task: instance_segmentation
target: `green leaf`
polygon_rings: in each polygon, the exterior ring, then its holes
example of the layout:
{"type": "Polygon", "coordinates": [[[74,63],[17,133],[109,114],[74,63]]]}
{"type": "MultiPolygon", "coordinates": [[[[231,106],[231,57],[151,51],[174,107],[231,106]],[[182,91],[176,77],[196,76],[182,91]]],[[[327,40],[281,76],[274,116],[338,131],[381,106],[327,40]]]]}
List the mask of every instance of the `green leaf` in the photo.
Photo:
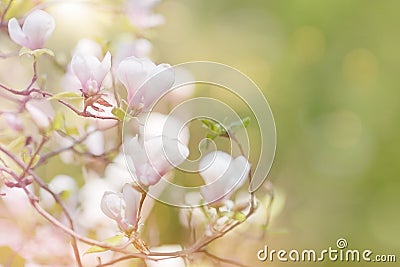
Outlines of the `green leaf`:
{"type": "Polygon", "coordinates": [[[46,54],[54,57],[55,55],[53,51],[47,48],[44,48],[32,50],[26,47],[22,47],[20,51],[19,52],[19,56],[22,56],[26,54],[34,56],[36,58],[42,55],[42,54],[46,54]]]}
{"type": "Polygon", "coordinates": [[[69,135],[74,135],[76,136],[80,134],[78,129],[75,127],[67,127],[65,130],[65,132],[69,135]]]}
{"type": "Polygon", "coordinates": [[[56,100],[65,99],[74,99],[79,98],[79,99],[83,98],[81,94],[76,92],[62,92],[57,94],[56,94],[49,98],[49,100],[56,99],[56,100]]]}
{"type": "Polygon", "coordinates": [[[217,135],[220,135],[226,133],[226,132],[223,126],[217,122],[211,121],[213,120],[205,119],[200,120],[202,121],[203,125],[217,135]]]}
{"type": "MultiPolygon", "coordinates": [[[[120,245],[122,240],[124,237],[124,235],[122,234],[118,234],[103,241],[103,243],[109,246],[115,246],[120,245]]],[[[90,247],[84,254],[95,253],[107,251],[110,249],[100,247],[95,245],[95,246],[90,247]]]]}
{"type": "Polygon", "coordinates": [[[247,128],[251,121],[251,118],[249,117],[244,117],[246,118],[242,118],[240,121],[236,121],[230,124],[229,128],[232,129],[236,128],[241,127],[247,128]]]}
{"type": "Polygon", "coordinates": [[[63,129],[65,120],[64,114],[61,112],[57,112],[54,118],[52,125],[52,129],[57,131],[63,129]]]}
{"type": "Polygon", "coordinates": [[[244,214],[241,212],[236,212],[234,216],[234,218],[236,221],[243,222],[247,219],[245,215],[246,214],[244,214]]]}
{"type": "Polygon", "coordinates": [[[116,107],[114,107],[111,112],[112,112],[113,115],[118,118],[118,120],[122,121],[124,120],[126,115],[125,111],[120,108],[116,107]]]}

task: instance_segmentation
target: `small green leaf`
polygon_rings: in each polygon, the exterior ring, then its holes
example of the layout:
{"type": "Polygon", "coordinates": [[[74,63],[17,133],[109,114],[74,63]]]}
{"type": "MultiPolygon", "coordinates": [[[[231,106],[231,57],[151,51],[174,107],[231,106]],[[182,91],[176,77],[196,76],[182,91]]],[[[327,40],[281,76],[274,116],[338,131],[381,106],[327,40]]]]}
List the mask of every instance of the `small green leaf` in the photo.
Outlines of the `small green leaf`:
{"type": "Polygon", "coordinates": [[[236,121],[230,124],[229,128],[232,129],[236,128],[241,127],[247,128],[250,123],[251,119],[250,117],[244,117],[246,118],[242,118],[240,121],[236,121]]]}
{"type": "Polygon", "coordinates": [[[217,122],[211,121],[213,120],[205,119],[200,120],[202,121],[203,125],[217,135],[220,135],[225,133],[225,129],[222,126],[222,125],[217,122]]]}
{"type": "MultiPolygon", "coordinates": [[[[124,235],[123,234],[119,234],[115,236],[114,236],[103,241],[103,243],[109,246],[115,246],[120,245],[122,240],[124,237],[124,235]]],[[[100,247],[98,246],[93,246],[89,248],[84,254],[94,253],[107,251],[110,249],[100,247]]]]}
{"type": "Polygon", "coordinates": [[[241,212],[236,212],[234,216],[234,218],[236,221],[243,222],[247,219],[245,215],[246,214],[244,214],[241,212]]]}
{"type": "Polygon", "coordinates": [[[67,127],[65,130],[65,132],[69,135],[74,135],[76,136],[80,134],[78,129],[75,127],[67,127]]]}
{"type": "Polygon", "coordinates": [[[65,120],[64,114],[61,112],[57,112],[54,118],[52,125],[52,129],[57,131],[63,129],[65,120]]]}
{"type": "Polygon", "coordinates": [[[120,108],[116,107],[114,107],[111,112],[112,112],[113,115],[118,118],[118,120],[122,121],[124,120],[126,115],[125,111],[120,108]]]}
{"type": "Polygon", "coordinates": [[[49,100],[56,99],[56,100],[65,99],[70,99],[83,98],[80,93],[74,92],[62,92],[57,94],[56,94],[49,98],[49,100]]]}

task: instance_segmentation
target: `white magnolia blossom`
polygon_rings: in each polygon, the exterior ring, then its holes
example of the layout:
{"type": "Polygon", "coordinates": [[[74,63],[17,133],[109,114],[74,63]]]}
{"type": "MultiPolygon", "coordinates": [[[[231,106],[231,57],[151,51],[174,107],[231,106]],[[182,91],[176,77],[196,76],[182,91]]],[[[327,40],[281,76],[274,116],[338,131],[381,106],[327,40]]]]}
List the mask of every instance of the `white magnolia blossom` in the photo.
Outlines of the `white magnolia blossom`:
{"type": "Polygon", "coordinates": [[[163,23],[164,19],[162,15],[157,14],[153,14],[153,9],[160,0],[128,0],[126,3],[126,12],[127,16],[133,25],[139,28],[143,28],[143,29],[157,26],[163,23]]]}
{"type": "Polygon", "coordinates": [[[230,197],[233,192],[241,186],[242,186],[249,174],[250,168],[250,164],[245,157],[241,156],[234,159],[228,154],[222,151],[214,151],[204,156],[201,160],[199,164],[200,175],[201,175],[206,185],[201,188],[201,193],[206,202],[220,202],[230,197]]]}
{"type": "Polygon", "coordinates": [[[101,201],[101,209],[105,215],[114,220],[115,220],[122,231],[131,231],[136,225],[138,221],[138,212],[141,198],[141,194],[137,191],[129,184],[125,184],[122,190],[122,193],[117,193],[109,191],[105,192],[101,201]]]}
{"type": "Polygon", "coordinates": [[[71,63],[71,67],[72,71],[79,80],[81,85],[82,92],[87,95],[93,95],[97,94],[100,90],[102,86],[103,81],[110,70],[111,66],[111,55],[108,51],[101,62],[97,57],[90,55],[80,55],[78,54],[73,57],[71,63]]]}
{"type": "Polygon", "coordinates": [[[133,56],[125,59],[119,64],[117,71],[117,77],[126,88],[128,95],[128,101],[130,106],[136,109],[146,109],[155,101],[164,94],[167,90],[171,88],[174,82],[174,72],[169,64],[165,64],[155,65],[153,62],[146,58],[137,58],[133,56]]]}
{"type": "Polygon", "coordinates": [[[20,45],[28,48],[32,50],[43,48],[45,42],[51,35],[55,28],[55,21],[53,17],[46,12],[41,10],[35,10],[27,16],[22,27],[19,24],[16,18],[11,18],[8,23],[8,29],[10,37],[14,42],[20,45]]]}
{"type": "Polygon", "coordinates": [[[117,67],[122,60],[129,57],[134,56],[138,58],[148,58],[152,50],[152,45],[149,40],[142,38],[132,40],[134,39],[128,39],[122,40],[118,42],[115,48],[115,52],[113,54],[113,68],[117,69],[117,67]]]}
{"type": "Polygon", "coordinates": [[[105,144],[104,135],[102,131],[98,130],[94,130],[94,127],[90,126],[87,131],[90,132],[90,133],[84,142],[89,153],[95,156],[99,156],[105,153],[105,144]]]}
{"type": "Polygon", "coordinates": [[[146,140],[142,143],[139,141],[137,136],[136,136],[130,140],[128,144],[126,157],[129,166],[137,182],[144,186],[149,186],[158,183],[162,176],[163,176],[174,167],[182,163],[189,155],[189,149],[183,144],[176,139],[171,139],[167,137],[161,136],[156,137],[146,140]]]}
{"type": "Polygon", "coordinates": [[[139,116],[139,122],[140,120],[139,128],[140,136],[144,137],[144,140],[148,140],[155,137],[160,136],[165,136],[171,139],[178,139],[183,145],[188,145],[190,136],[189,128],[182,122],[178,119],[174,117],[155,112],[152,112],[139,116]]]}

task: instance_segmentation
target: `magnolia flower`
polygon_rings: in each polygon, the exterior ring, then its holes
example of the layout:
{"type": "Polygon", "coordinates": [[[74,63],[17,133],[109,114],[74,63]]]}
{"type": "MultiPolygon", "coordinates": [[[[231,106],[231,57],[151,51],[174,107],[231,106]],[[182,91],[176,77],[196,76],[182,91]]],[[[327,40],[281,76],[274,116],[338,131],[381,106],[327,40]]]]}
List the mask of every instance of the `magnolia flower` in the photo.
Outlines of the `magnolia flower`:
{"type": "Polygon", "coordinates": [[[94,127],[90,126],[88,128],[88,132],[91,132],[85,140],[84,143],[86,146],[89,153],[95,156],[99,156],[103,154],[104,154],[105,147],[105,143],[104,136],[103,132],[98,130],[94,131],[94,127]]]}
{"type": "Polygon", "coordinates": [[[152,112],[148,114],[142,114],[139,118],[139,128],[140,136],[144,136],[144,140],[148,140],[155,137],[160,136],[165,136],[171,139],[178,139],[183,145],[188,145],[190,136],[189,128],[181,121],[174,117],[155,112],[152,112]]]}
{"type": "Polygon", "coordinates": [[[44,130],[48,128],[53,120],[54,112],[49,102],[45,100],[41,100],[31,99],[33,100],[29,100],[25,105],[25,108],[29,113],[32,119],[39,129],[44,130]]]}
{"type": "Polygon", "coordinates": [[[71,68],[76,77],[78,78],[81,85],[82,93],[86,95],[93,95],[97,94],[100,90],[104,79],[109,72],[111,67],[111,55],[108,51],[103,60],[100,63],[99,59],[94,56],[90,55],[75,55],[72,59],[71,64],[71,68]]]}
{"type": "Polygon", "coordinates": [[[10,19],[8,23],[8,29],[10,37],[14,42],[20,45],[31,49],[32,50],[43,48],[45,42],[50,36],[54,30],[55,26],[55,21],[53,17],[46,12],[41,10],[35,10],[27,16],[22,27],[22,29],[16,18],[10,19]]]}
{"type": "Polygon", "coordinates": [[[128,165],[133,173],[137,182],[144,186],[149,186],[158,183],[162,176],[163,176],[175,166],[177,166],[183,162],[189,155],[189,151],[187,147],[176,139],[169,139],[171,138],[161,136],[155,137],[145,141],[141,144],[136,135],[128,144],[126,158],[127,156],[128,165]]]}
{"type": "Polygon", "coordinates": [[[128,101],[130,106],[136,109],[147,108],[173,85],[174,81],[174,73],[169,64],[164,64],[156,65],[148,59],[144,58],[137,58],[133,56],[125,59],[119,64],[117,71],[117,77],[126,88],[128,95],[128,101]]]}
{"type": "Polygon", "coordinates": [[[122,193],[117,193],[109,191],[105,192],[101,201],[101,208],[104,214],[110,218],[116,221],[120,229],[125,232],[130,231],[136,226],[138,219],[138,212],[141,198],[141,194],[137,191],[129,184],[125,184],[122,190],[122,193]]]}
{"type": "Polygon", "coordinates": [[[215,151],[208,154],[201,159],[199,165],[200,174],[207,185],[200,189],[203,197],[208,203],[213,202],[220,202],[229,198],[232,193],[241,186],[242,186],[248,176],[250,169],[250,164],[244,156],[240,156],[234,159],[228,154],[221,151],[215,151]]]}
{"type": "Polygon", "coordinates": [[[139,28],[146,28],[158,26],[164,22],[163,16],[158,14],[154,14],[152,13],[154,6],[161,0],[128,0],[126,4],[126,12],[127,16],[133,25],[139,28]]]}

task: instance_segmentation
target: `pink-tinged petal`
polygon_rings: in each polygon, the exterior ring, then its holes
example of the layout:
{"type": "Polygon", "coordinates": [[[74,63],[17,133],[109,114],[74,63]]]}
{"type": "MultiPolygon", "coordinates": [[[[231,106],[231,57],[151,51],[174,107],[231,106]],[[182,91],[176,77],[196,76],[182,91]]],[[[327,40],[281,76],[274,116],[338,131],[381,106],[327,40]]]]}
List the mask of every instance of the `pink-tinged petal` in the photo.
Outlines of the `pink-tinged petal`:
{"type": "Polygon", "coordinates": [[[175,76],[173,70],[169,64],[161,64],[151,69],[150,69],[149,73],[148,78],[143,85],[139,90],[133,100],[133,104],[136,105],[140,103],[143,103],[145,107],[149,107],[151,105],[167,91],[171,88],[175,80],[175,76]]]}
{"type": "Polygon", "coordinates": [[[97,83],[99,87],[102,83],[106,75],[107,75],[111,68],[111,54],[108,52],[107,52],[103,60],[97,67],[93,69],[93,77],[97,82],[97,83]]]}
{"type": "Polygon", "coordinates": [[[55,28],[55,21],[53,17],[46,12],[42,10],[35,10],[27,16],[24,22],[22,29],[28,38],[28,47],[33,50],[36,49],[43,48],[45,42],[51,35],[55,28]]]}
{"type": "Polygon", "coordinates": [[[128,95],[128,103],[132,99],[141,85],[145,80],[147,76],[147,73],[143,66],[142,61],[135,57],[129,57],[120,62],[117,71],[117,76],[120,81],[125,87],[127,91],[128,95]]]}
{"type": "Polygon", "coordinates": [[[24,32],[22,30],[16,18],[13,18],[9,20],[8,25],[8,29],[10,37],[13,41],[19,45],[23,46],[27,46],[28,42],[28,38],[24,32]]]}
{"type": "Polygon", "coordinates": [[[125,204],[125,219],[129,224],[133,226],[136,224],[137,220],[138,212],[141,198],[141,194],[137,191],[129,184],[125,184],[122,191],[123,197],[125,204]]]}
{"type": "Polygon", "coordinates": [[[106,192],[105,192],[101,200],[101,209],[105,215],[114,220],[119,220],[121,217],[122,207],[123,209],[121,194],[119,194],[112,192],[108,191],[106,192]]]}
{"type": "Polygon", "coordinates": [[[83,87],[90,78],[90,70],[89,66],[87,66],[86,62],[83,56],[77,55],[73,57],[71,61],[71,68],[76,77],[78,78],[80,82],[82,87],[83,87]]]}

